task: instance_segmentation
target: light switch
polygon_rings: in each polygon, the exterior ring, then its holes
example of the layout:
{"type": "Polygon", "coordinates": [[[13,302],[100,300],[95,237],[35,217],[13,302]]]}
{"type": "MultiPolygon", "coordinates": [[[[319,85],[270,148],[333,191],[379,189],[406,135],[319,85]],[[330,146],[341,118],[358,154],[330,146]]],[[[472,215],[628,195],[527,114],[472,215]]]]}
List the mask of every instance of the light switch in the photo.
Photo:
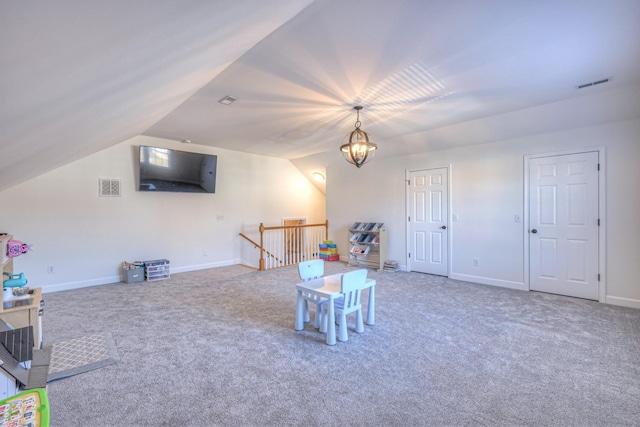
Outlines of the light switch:
{"type": "Polygon", "coordinates": [[[515,217],[515,222],[519,223],[522,222],[522,218],[520,214],[515,214],[514,219],[515,217]]]}
{"type": "Polygon", "coordinates": [[[452,214],[452,221],[458,221],[458,215],[459,214],[456,213],[452,214]]]}

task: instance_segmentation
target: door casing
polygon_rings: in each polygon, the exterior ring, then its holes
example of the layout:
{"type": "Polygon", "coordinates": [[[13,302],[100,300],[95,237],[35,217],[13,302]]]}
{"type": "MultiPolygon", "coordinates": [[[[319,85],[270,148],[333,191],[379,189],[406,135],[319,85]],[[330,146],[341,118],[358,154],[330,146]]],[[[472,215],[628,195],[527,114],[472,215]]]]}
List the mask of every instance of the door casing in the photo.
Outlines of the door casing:
{"type": "Polygon", "coordinates": [[[598,205],[600,224],[598,231],[598,259],[600,276],[599,287],[599,302],[606,302],[606,231],[607,220],[606,215],[606,160],[604,147],[594,147],[590,148],[577,149],[527,155],[524,156],[524,194],[523,219],[524,245],[523,249],[524,281],[526,289],[530,290],[530,236],[528,227],[530,215],[529,210],[529,192],[530,186],[529,177],[530,169],[529,165],[531,159],[592,152],[598,152],[600,172],[598,179],[598,205]]]}
{"type": "Polygon", "coordinates": [[[411,231],[408,219],[411,213],[410,173],[414,172],[441,169],[447,169],[447,219],[446,217],[447,227],[446,231],[447,235],[447,270],[446,277],[450,277],[451,271],[452,254],[451,223],[451,211],[452,195],[451,191],[452,187],[452,166],[450,163],[449,165],[441,166],[410,169],[405,170],[405,185],[406,191],[405,195],[406,205],[405,209],[406,209],[405,221],[406,227],[406,240],[405,263],[407,271],[412,271],[411,266],[411,258],[408,256],[411,251],[411,231]]]}

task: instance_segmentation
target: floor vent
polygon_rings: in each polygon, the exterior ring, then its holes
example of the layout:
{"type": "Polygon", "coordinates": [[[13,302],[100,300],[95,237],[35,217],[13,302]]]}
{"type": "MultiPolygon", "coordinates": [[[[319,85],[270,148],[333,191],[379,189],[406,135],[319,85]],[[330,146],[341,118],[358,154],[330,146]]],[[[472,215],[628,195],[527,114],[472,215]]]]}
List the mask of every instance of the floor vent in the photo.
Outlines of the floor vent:
{"type": "Polygon", "coordinates": [[[121,197],[122,179],[111,179],[99,178],[99,197],[121,197]]]}
{"type": "Polygon", "coordinates": [[[589,87],[595,86],[601,84],[609,82],[612,79],[610,78],[607,78],[600,80],[583,84],[576,86],[576,89],[583,89],[589,87]]]}

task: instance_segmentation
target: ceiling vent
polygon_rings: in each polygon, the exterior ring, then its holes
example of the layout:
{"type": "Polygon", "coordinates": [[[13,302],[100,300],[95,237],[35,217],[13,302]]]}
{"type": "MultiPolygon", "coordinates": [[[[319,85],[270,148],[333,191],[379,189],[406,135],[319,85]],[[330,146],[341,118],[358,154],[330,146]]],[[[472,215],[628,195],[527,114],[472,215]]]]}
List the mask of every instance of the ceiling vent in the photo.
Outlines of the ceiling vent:
{"type": "Polygon", "coordinates": [[[99,197],[121,197],[122,179],[111,179],[99,178],[99,197]]]}
{"type": "Polygon", "coordinates": [[[224,97],[218,101],[220,103],[224,105],[229,105],[236,101],[237,99],[231,96],[226,96],[224,97]]]}
{"type": "Polygon", "coordinates": [[[602,84],[611,81],[611,78],[606,78],[600,80],[583,84],[576,86],[576,89],[582,89],[602,84]]]}

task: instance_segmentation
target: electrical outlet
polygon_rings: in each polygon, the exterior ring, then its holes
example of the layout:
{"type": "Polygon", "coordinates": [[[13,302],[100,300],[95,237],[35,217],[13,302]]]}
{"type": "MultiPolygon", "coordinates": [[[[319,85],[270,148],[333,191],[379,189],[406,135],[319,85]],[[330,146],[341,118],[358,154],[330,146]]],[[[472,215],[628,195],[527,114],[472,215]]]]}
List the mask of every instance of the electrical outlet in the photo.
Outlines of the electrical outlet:
{"type": "Polygon", "coordinates": [[[222,215],[217,215],[216,219],[219,221],[224,220],[224,216],[222,215]]]}
{"type": "Polygon", "coordinates": [[[48,265],[47,268],[47,273],[49,274],[53,274],[54,272],[54,266],[52,265],[48,265]]]}
{"type": "Polygon", "coordinates": [[[475,258],[473,260],[473,265],[477,267],[478,265],[479,267],[479,259],[475,258]]]}

